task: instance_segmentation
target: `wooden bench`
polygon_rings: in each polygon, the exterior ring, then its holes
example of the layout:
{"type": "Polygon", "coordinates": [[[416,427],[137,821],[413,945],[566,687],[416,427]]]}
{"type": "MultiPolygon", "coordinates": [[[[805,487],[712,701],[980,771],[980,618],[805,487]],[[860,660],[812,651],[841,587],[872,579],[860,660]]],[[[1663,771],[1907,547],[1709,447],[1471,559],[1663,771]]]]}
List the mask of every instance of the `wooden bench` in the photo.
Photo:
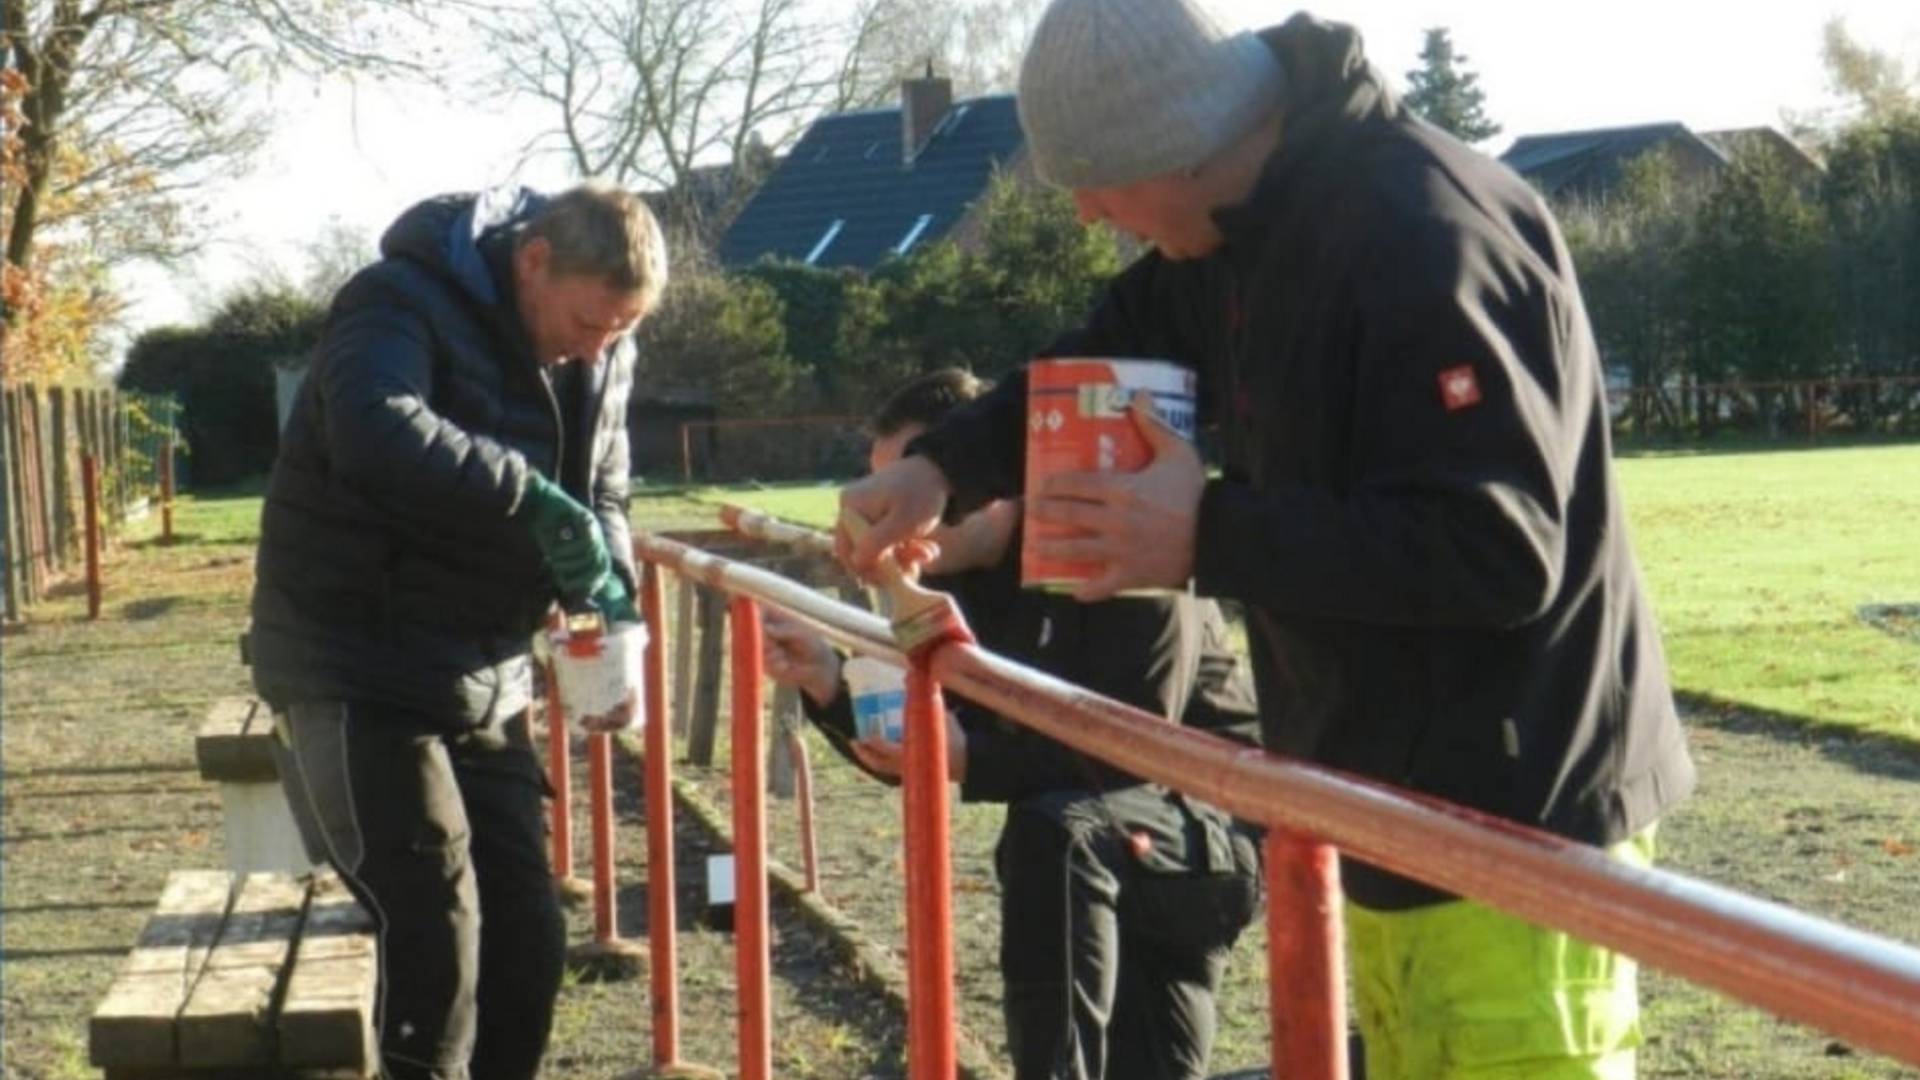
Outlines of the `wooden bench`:
{"type": "Polygon", "coordinates": [[[306,854],[279,780],[273,752],[274,727],[271,709],[251,697],[232,697],[214,702],[195,739],[196,758],[202,778],[219,784],[223,810],[228,869],[236,874],[256,872],[306,873],[314,868],[306,854]]]}
{"type": "Polygon", "coordinates": [[[361,1078],[377,1073],[376,1043],[372,1023],[377,967],[372,922],[335,875],[231,874],[218,871],[177,871],[169,877],[157,907],[89,1024],[90,1060],[112,1080],[267,1077],[307,1080],[361,1078]]]}

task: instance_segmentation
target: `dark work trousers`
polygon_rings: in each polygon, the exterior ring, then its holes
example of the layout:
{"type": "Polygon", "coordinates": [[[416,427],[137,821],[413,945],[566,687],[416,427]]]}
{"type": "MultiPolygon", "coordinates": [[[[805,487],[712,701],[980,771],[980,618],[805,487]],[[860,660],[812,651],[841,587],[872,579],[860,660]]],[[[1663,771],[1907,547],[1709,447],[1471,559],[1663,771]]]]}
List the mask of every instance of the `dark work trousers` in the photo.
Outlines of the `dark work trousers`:
{"type": "Polygon", "coordinates": [[[1230,872],[1209,872],[1206,864],[1182,873],[1148,865],[1130,847],[1129,834],[1091,793],[1057,792],[1013,803],[995,855],[1002,891],[1001,967],[1005,983],[1004,1009],[1016,1080],[1182,1080],[1203,1077],[1216,1028],[1215,996],[1232,945],[1259,907],[1261,892],[1257,850],[1250,838],[1235,834],[1230,872]]]}
{"type": "Polygon", "coordinates": [[[532,751],[524,712],[505,723],[451,736],[427,729],[411,714],[359,703],[323,702],[291,705],[280,719],[276,753],[285,789],[311,857],[331,863],[374,920],[378,936],[379,986],[376,1021],[385,1077],[400,1080],[521,1080],[535,1076],[546,1045],[565,958],[565,928],[544,846],[543,781],[532,751]]]}

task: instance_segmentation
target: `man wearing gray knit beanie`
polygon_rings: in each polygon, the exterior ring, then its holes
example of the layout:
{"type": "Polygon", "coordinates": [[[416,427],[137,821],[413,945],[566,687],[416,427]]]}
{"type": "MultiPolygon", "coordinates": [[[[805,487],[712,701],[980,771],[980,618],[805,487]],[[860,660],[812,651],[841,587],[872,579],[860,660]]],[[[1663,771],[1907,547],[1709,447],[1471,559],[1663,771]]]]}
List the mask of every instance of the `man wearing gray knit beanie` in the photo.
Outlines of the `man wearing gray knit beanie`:
{"type": "MultiPolygon", "coordinates": [[[[1038,556],[1103,566],[1075,595],[1088,602],[1137,588],[1185,588],[1245,605],[1266,747],[1593,846],[1630,865],[1652,860],[1656,822],[1695,786],[1656,626],[1628,543],[1615,478],[1598,352],[1565,243],[1542,199],[1509,170],[1402,109],[1348,27],[1301,15],[1256,35],[1227,33],[1191,0],[1054,0],[1040,20],[1020,74],[1019,111],[1036,171],[1070,191],[1084,223],[1106,222],[1152,247],[1108,286],[1084,325],[1056,340],[1048,355],[1164,358],[1198,370],[1200,425],[1220,454],[1218,476],[1141,401],[1135,415],[1156,455],[1141,472],[1052,475],[1026,497],[1031,518],[1069,529],[1035,545],[1038,556]]],[[[1421,865],[1419,879],[1343,855],[1341,876],[1352,990],[1370,1078],[1631,1078],[1642,1039],[1631,959],[1445,891],[1462,883],[1442,862],[1421,865]]],[[[906,447],[903,459],[842,491],[842,507],[873,523],[861,540],[841,539],[848,565],[866,574],[888,547],[1017,490],[1023,478],[1026,382],[1019,372],[906,447]]],[[[1111,1003],[1076,985],[1076,1023],[1111,1003]]],[[[1063,1049],[1053,1070],[1027,1076],[1086,1077],[1063,1049]]]]}

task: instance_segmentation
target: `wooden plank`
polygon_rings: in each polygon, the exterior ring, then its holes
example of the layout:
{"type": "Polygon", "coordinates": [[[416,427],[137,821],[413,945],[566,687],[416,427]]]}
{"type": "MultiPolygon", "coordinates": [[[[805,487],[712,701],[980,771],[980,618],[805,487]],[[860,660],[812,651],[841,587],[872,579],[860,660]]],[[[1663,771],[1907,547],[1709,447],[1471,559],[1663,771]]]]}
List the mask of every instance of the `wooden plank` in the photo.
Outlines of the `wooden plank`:
{"type": "Polygon", "coordinates": [[[33,433],[36,493],[39,534],[35,542],[43,560],[44,584],[49,586],[59,574],[63,564],[57,545],[53,458],[56,450],[50,439],[50,424],[45,406],[36,387],[27,387],[33,433]]]}
{"type": "Polygon", "coordinates": [[[20,392],[20,425],[23,498],[22,507],[26,522],[26,543],[22,550],[28,562],[30,600],[36,600],[44,595],[47,575],[44,503],[42,495],[42,472],[38,433],[38,402],[30,387],[21,387],[20,392]]]}
{"type": "Polygon", "coordinates": [[[722,663],[727,643],[726,597],[719,589],[701,588],[699,599],[699,633],[698,662],[688,743],[688,760],[696,765],[709,766],[713,762],[721,689],[722,663]]]}
{"type": "Polygon", "coordinates": [[[778,685],[771,698],[770,751],[767,767],[769,795],[784,799],[793,798],[797,792],[797,766],[789,735],[804,723],[797,690],[792,686],[778,685]]]}
{"type": "Polygon", "coordinates": [[[52,436],[49,446],[51,474],[53,545],[58,564],[63,569],[73,566],[78,536],[74,500],[78,487],[72,452],[73,434],[69,416],[69,392],[64,388],[56,386],[48,389],[52,436]]]}
{"type": "Polygon", "coordinates": [[[694,666],[695,631],[695,596],[698,587],[684,576],[675,575],[677,598],[677,609],[672,629],[675,643],[673,684],[670,708],[673,718],[672,734],[684,737],[689,733],[692,709],[691,689],[694,666]]]}
{"type": "Polygon", "coordinates": [[[124,523],[130,503],[129,476],[127,461],[127,444],[126,433],[129,420],[127,412],[127,398],[123,393],[116,391],[109,393],[106,420],[109,448],[110,471],[114,479],[112,501],[116,523],[124,523]]]}
{"type": "Polygon", "coordinates": [[[195,755],[200,774],[204,779],[231,782],[277,782],[278,774],[272,748],[273,733],[271,711],[252,697],[236,696],[215,700],[195,737],[195,755]]]}
{"type": "Polygon", "coordinates": [[[377,965],[372,919],[356,902],[336,874],[316,875],[277,1024],[280,1064],[287,1067],[328,1067],[358,1070],[357,1075],[370,1075],[378,1069],[377,1048],[373,1023],[377,965]]]}
{"type": "Polygon", "coordinates": [[[0,392],[0,601],[4,608],[4,619],[14,621],[21,617],[22,597],[15,568],[19,548],[15,536],[14,524],[18,516],[14,509],[17,502],[13,483],[14,457],[11,434],[14,421],[13,397],[10,391],[0,392]]]}
{"type": "Polygon", "coordinates": [[[102,1067],[148,1067],[169,1065],[177,1060],[176,1019],[220,930],[228,906],[231,878],[219,871],[175,871],[169,876],[159,902],[110,989],[89,1021],[89,1053],[92,1064],[102,1067]]]}
{"type": "Polygon", "coordinates": [[[190,1067],[269,1066],[275,1058],[277,1041],[272,1012],[305,903],[306,884],[287,875],[249,874],[241,884],[220,935],[180,1015],[177,1027],[179,1064],[190,1067]]]}

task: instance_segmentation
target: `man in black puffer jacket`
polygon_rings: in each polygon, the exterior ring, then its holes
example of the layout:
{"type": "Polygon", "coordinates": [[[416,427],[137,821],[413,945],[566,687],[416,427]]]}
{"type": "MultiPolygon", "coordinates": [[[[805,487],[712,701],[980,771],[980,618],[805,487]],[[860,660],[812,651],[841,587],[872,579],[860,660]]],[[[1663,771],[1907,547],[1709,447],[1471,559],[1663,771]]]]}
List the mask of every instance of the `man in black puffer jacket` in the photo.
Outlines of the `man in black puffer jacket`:
{"type": "MultiPolygon", "coordinates": [[[[1108,222],[1154,246],[1110,285],[1084,327],[1055,346],[1066,355],[1165,357],[1198,370],[1202,420],[1217,434],[1224,472],[1211,480],[1190,447],[1141,414],[1157,457],[1139,474],[1056,476],[1030,498],[1034,518],[1086,531],[1041,545],[1044,555],[1104,564],[1079,597],[1192,581],[1198,592],[1245,602],[1266,745],[1593,845],[1635,865],[1651,859],[1654,826],[1695,784],[1654,621],[1630,548],[1614,476],[1599,359],[1568,251],[1547,208],[1519,177],[1402,109],[1347,27],[1300,16],[1262,34],[1227,34],[1190,0],[1051,0],[1023,61],[1018,108],[1037,172],[1071,191],[1083,222],[1108,222]]],[[[1632,960],[1352,859],[1343,862],[1354,995],[1372,1077],[1630,1077],[1640,1034],[1632,960]]],[[[902,463],[846,490],[843,505],[874,524],[851,558],[866,567],[881,548],[1021,487],[1025,382],[1018,374],[914,444],[902,463]]]]}
{"type": "Polygon", "coordinates": [[[403,213],[381,240],[381,258],[342,287],[285,432],[265,500],[249,641],[255,687],[276,712],[282,778],[311,855],[333,864],[377,923],[381,980],[376,1020],[387,1077],[532,1078],[544,1051],[564,957],[564,931],[543,846],[542,779],[529,739],[530,641],[555,600],[596,603],[611,617],[632,618],[626,411],[634,361],[630,333],[656,301],[667,277],[663,239],[646,206],[625,192],[583,186],[550,199],[522,190],[430,199],[403,213]]]}

